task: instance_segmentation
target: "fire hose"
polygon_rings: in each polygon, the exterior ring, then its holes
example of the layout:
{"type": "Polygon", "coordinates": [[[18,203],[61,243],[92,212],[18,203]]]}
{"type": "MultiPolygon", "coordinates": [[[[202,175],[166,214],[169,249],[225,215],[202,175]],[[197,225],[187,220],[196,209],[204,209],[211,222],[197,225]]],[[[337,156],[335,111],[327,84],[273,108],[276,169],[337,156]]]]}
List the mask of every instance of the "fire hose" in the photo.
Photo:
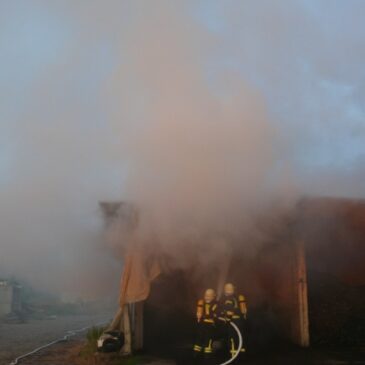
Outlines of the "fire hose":
{"type": "Polygon", "coordinates": [[[237,350],[233,357],[225,362],[218,365],[227,365],[233,362],[239,355],[243,344],[242,335],[239,329],[235,323],[231,322],[230,323],[230,324],[234,329],[236,332],[238,336],[238,339],[239,341],[237,350]]]}
{"type": "MultiPolygon", "coordinates": [[[[89,329],[93,327],[93,326],[88,326],[80,329],[67,331],[65,335],[61,338],[55,340],[51,342],[37,348],[33,350],[32,351],[18,357],[12,361],[9,365],[16,365],[23,359],[30,356],[35,354],[42,350],[51,346],[58,343],[67,341],[72,337],[76,336],[79,333],[89,329]]],[[[103,322],[95,325],[94,326],[101,326],[109,322],[103,322]]]]}

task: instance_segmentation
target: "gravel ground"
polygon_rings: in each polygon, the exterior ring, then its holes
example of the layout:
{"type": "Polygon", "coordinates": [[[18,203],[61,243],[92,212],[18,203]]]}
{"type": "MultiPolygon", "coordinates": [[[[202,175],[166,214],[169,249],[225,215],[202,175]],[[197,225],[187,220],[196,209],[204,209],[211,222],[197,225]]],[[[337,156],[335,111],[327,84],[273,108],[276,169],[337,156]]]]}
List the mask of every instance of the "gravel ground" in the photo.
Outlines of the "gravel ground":
{"type": "Polygon", "coordinates": [[[108,321],[112,318],[112,314],[84,315],[63,316],[50,320],[30,320],[26,323],[22,324],[8,324],[0,323],[0,365],[7,365],[15,358],[36,348],[64,336],[67,331],[79,329],[83,327],[95,325],[101,322],[108,321]]]}

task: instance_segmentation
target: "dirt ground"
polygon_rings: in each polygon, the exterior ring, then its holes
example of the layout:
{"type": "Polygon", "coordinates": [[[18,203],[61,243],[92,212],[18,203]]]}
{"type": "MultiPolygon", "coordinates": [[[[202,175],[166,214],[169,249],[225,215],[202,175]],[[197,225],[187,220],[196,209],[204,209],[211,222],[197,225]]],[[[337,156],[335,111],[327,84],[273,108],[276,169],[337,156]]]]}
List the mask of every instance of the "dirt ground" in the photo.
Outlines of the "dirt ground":
{"type": "MultiPolygon", "coordinates": [[[[290,348],[277,350],[263,351],[252,353],[247,353],[238,360],[233,363],[236,365],[320,365],[365,365],[365,352],[351,349],[307,349],[290,348]]],[[[204,361],[204,359],[192,362],[188,355],[177,359],[177,365],[217,365],[225,362],[228,358],[216,358],[209,361],[204,361]]]]}
{"type": "Polygon", "coordinates": [[[38,353],[30,356],[20,362],[20,365],[143,365],[177,365],[174,361],[166,359],[160,359],[143,355],[136,355],[138,356],[124,358],[117,354],[90,353],[86,354],[84,352],[86,341],[83,336],[78,336],[69,341],[56,344],[46,349],[42,350],[38,353]]]}
{"type": "Polygon", "coordinates": [[[0,323],[0,365],[7,365],[15,358],[36,348],[64,336],[67,331],[77,329],[88,326],[92,326],[111,319],[113,315],[107,314],[100,315],[83,315],[61,316],[51,320],[30,320],[23,324],[8,324],[0,323]]]}
{"type": "MultiPolygon", "coordinates": [[[[154,358],[148,354],[142,354],[129,358],[122,358],[117,354],[110,354],[84,353],[86,340],[84,332],[68,341],[56,344],[44,350],[21,361],[19,365],[148,365],[216,365],[222,363],[227,359],[219,358],[214,358],[209,361],[202,359],[193,361],[190,345],[181,347],[165,346],[165,352],[160,354],[153,354],[154,358]]],[[[0,324],[0,365],[7,365],[15,358],[53,340],[63,337],[67,331],[84,327],[96,325],[104,321],[110,320],[111,316],[105,314],[94,316],[89,315],[67,316],[59,317],[53,320],[33,320],[23,324],[0,324]]],[[[365,365],[365,348],[317,348],[306,350],[291,347],[280,349],[276,348],[269,350],[258,349],[247,354],[236,363],[236,365],[359,365],[365,365]]]]}
{"type": "MultiPolygon", "coordinates": [[[[214,358],[207,362],[202,359],[194,361],[189,355],[191,353],[176,353],[176,360],[157,358],[152,358],[145,355],[124,359],[120,358],[120,362],[115,360],[120,355],[110,354],[90,354],[86,357],[82,355],[82,350],[85,345],[85,339],[81,336],[68,342],[55,345],[48,349],[21,362],[22,365],[113,365],[117,364],[124,365],[217,365],[225,360],[214,358]]],[[[365,352],[351,349],[319,349],[301,350],[295,348],[271,352],[264,352],[247,355],[239,361],[234,363],[237,365],[343,365],[365,365],[365,352]]]]}

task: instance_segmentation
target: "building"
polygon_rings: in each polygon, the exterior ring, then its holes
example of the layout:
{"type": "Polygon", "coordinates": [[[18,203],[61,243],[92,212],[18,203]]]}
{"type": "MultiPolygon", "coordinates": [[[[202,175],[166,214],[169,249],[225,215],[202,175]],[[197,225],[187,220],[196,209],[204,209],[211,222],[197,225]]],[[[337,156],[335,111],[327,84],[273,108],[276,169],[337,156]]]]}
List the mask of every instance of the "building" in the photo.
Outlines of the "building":
{"type": "Polygon", "coordinates": [[[16,313],[20,311],[21,307],[20,293],[21,287],[20,285],[13,281],[5,280],[0,278],[0,318],[12,313],[16,313]]]}
{"type": "MultiPolygon", "coordinates": [[[[112,324],[114,328],[121,326],[131,339],[128,346],[152,348],[158,343],[175,343],[187,341],[192,338],[194,313],[196,300],[206,287],[215,287],[219,294],[225,281],[232,281],[248,298],[252,346],[265,347],[281,340],[307,348],[311,343],[328,343],[348,342],[356,345],[365,343],[365,201],[331,198],[302,199],[289,214],[281,220],[280,227],[273,230],[269,238],[253,256],[246,256],[239,243],[232,244],[232,249],[222,254],[202,271],[193,261],[190,267],[175,269],[164,266],[163,253],[143,251],[132,247],[124,253],[125,263],[122,277],[120,301],[121,309],[112,324]],[[153,265],[159,261],[158,269],[153,265]]],[[[119,221],[122,226],[134,227],[138,222],[135,211],[130,205],[123,203],[100,203],[107,222],[119,221]]],[[[262,222],[262,229],[266,229],[267,222],[262,222]]]]}

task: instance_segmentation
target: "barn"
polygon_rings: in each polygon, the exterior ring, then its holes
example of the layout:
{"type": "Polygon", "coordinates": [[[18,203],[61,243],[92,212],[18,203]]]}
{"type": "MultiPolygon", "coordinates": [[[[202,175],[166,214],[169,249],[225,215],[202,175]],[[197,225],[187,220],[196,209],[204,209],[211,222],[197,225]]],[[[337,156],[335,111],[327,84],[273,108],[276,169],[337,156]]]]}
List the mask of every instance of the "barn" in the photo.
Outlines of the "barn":
{"type": "MultiPolygon", "coordinates": [[[[239,242],[232,242],[230,249],[225,250],[203,267],[190,256],[191,266],[170,265],[171,258],[156,249],[133,247],[122,250],[124,262],[120,293],[120,308],[110,328],[124,330],[127,341],[124,349],[126,353],[143,348],[152,352],[174,352],[178,348],[189,348],[193,339],[195,303],[205,288],[214,287],[220,294],[226,281],[234,282],[240,292],[245,293],[249,308],[249,322],[248,337],[251,348],[258,349],[290,344],[302,347],[323,343],[361,345],[365,344],[365,201],[359,200],[332,198],[303,198],[295,204],[294,208],[280,220],[273,230],[269,222],[258,222],[262,229],[272,234],[253,255],[247,255],[241,248],[245,237],[239,242]]],[[[126,203],[102,202],[101,207],[106,221],[106,234],[116,224],[133,231],[138,224],[138,214],[132,205],[126,203]]],[[[120,240],[126,239],[121,235],[120,240]]]]}

